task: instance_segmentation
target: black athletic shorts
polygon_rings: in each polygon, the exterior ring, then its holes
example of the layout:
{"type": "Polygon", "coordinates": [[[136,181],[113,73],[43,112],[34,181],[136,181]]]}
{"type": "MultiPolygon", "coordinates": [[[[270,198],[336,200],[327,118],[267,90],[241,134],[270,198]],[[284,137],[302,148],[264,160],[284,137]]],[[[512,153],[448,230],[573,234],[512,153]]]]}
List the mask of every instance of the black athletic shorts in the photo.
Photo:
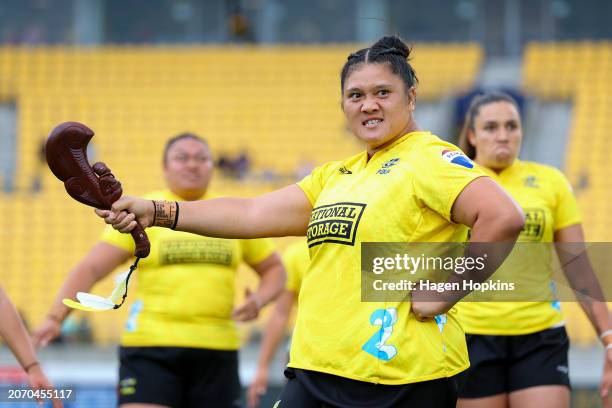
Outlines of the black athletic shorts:
{"type": "Polygon", "coordinates": [[[564,327],[559,327],[525,335],[505,336],[477,335],[466,335],[471,366],[467,371],[460,374],[459,398],[478,398],[511,392],[535,386],[550,385],[561,385],[570,388],[568,364],[568,357],[569,341],[564,327]]]}
{"type": "Polygon", "coordinates": [[[288,380],[272,408],[405,408],[455,408],[457,399],[457,385],[455,377],[438,379],[434,380],[402,385],[384,385],[358,381],[320,372],[291,368],[287,368],[284,373],[288,380]]]}
{"type": "Polygon", "coordinates": [[[120,363],[118,393],[119,404],[132,403],[145,403],[165,405],[175,408],[189,407],[242,408],[241,389],[238,374],[238,351],[230,351],[175,347],[119,347],[120,363]]]}

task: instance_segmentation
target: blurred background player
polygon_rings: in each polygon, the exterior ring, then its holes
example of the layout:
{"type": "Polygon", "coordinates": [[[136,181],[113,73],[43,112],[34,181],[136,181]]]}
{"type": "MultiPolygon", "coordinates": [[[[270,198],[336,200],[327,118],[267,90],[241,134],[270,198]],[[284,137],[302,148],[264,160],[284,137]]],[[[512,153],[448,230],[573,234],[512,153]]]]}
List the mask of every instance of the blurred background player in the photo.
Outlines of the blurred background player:
{"type": "MultiPolygon", "coordinates": [[[[49,390],[54,388],[53,384],[49,381],[42,368],[37,358],[32,342],[19,314],[2,288],[0,286],[0,339],[4,340],[10,349],[27,375],[28,383],[33,390],[49,390]]],[[[64,405],[58,400],[53,400],[53,408],[60,408],[64,405]]]]}
{"type": "Polygon", "coordinates": [[[416,74],[408,62],[410,50],[398,37],[383,37],[373,45],[350,54],[341,72],[342,109],[351,132],[366,146],[366,150],[350,158],[325,164],[298,183],[252,199],[227,198],[181,203],[157,202],[125,196],[113,204],[113,211],[95,211],[117,230],[127,232],[136,226],[135,217],[147,228],[163,214],[170,217],[159,225],[209,236],[250,238],[272,236],[307,235],[311,262],[300,289],[300,301],[286,376],[288,380],[274,407],[317,408],[325,404],[341,408],[415,406],[456,407],[455,375],[469,367],[464,334],[453,313],[449,313],[442,331],[432,317],[450,310],[455,302],[361,302],[361,242],[460,242],[471,226],[475,242],[513,242],[523,226],[522,211],[504,191],[469,162],[453,163],[444,159],[445,151],[459,149],[426,131],[419,130],[413,116],[416,102],[416,74]],[[340,233],[338,224],[345,225],[340,233]]]}
{"type": "MultiPolygon", "coordinates": [[[[283,341],[294,306],[297,302],[302,281],[309,265],[309,249],[305,240],[299,239],[283,251],[282,259],[287,275],[287,282],[286,287],[276,300],[272,311],[268,318],[268,322],[263,333],[256,373],[253,381],[249,387],[247,394],[248,408],[257,408],[261,397],[267,392],[270,365],[279,346],[283,341]]],[[[288,355],[283,355],[285,365],[288,360],[288,355]]]]}
{"type": "MultiPolygon", "coordinates": [[[[204,237],[167,229],[155,228],[148,231],[152,253],[140,262],[137,272],[138,287],[121,341],[120,351],[119,402],[123,408],[152,407],[208,407],[213,400],[216,407],[241,407],[241,392],[238,374],[238,358],[239,338],[234,320],[247,321],[257,317],[260,309],[279,293],[285,282],[284,269],[272,242],[268,240],[228,240],[204,237]],[[248,263],[262,279],[256,292],[247,294],[244,304],[233,310],[235,274],[241,261],[248,263]]],[[[97,282],[132,257],[134,246],[132,239],[108,227],[101,239],[71,272],[44,321],[35,334],[37,344],[46,345],[60,333],[61,323],[71,311],[60,301],[64,298],[74,298],[77,291],[87,291],[97,282]]],[[[167,190],[150,194],[151,198],[170,200],[196,200],[208,197],[206,193],[213,171],[213,160],[207,142],[194,134],[185,133],[168,140],[163,153],[163,166],[167,190]]]]}
{"type": "MultiPolygon", "coordinates": [[[[559,302],[492,302],[462,302],[460,306],[461,322],[466,331],[471,365],[467,373],[467,380],[460,392],[459,408],[521,407],[560,408],[570,406],[568,358],[569,343],[559,302]]],[[[549,166],[517,159],[523,137],[521,119],[518,106],[514,99],[505,93],[493,92],[477,96],[471,103],[460,140],[460,146],[489,176],[498,182],[518,201],[526,215],[526,226],[518,241],[533,242],[583,243],[585,239],[575,198],[568,181],[559,171],[549,166]]],[[[578,298],[582,307],[605,346],[612,344],[612,324],[606,303],[596,300],[601,298],[601,289],[598,293],[591,294],[592,299],[578,298]]],[[[604,350],[604,371],[600,386],[601,397],[606,397],[612,384],[612,345],[604,350]]],[[[577,291],[585,292],[582,286],[573,286],[578,277],[570,275],[578,272],[585,283],[592,270],[571,271],[566,265],[572,263],[563,257],[562,245],[559,256],[570,284],[577,291]]],[[[544,277],[543,291],[549,292],[552,276],[544,277]]],[[[604,398],[605,407],[611,407],[612,401],[604,398]]],[[[542,275],[550,270],[543,264],[542,275]]]]}

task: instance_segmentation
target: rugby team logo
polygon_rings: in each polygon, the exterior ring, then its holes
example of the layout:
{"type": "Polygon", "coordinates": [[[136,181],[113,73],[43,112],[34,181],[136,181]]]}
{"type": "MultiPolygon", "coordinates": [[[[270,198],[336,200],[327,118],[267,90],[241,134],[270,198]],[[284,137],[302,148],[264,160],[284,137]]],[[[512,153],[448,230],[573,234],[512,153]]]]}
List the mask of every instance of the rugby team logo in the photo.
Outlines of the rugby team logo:
{"type": "Polygon", "coordinates": [[[389,174],[391,170],[391,167],[397,164],[400,160],[400,158],[392,158],[384,163],[381,167],[377,172],[377,174],[389,174]]]}
{"type": "Polygon", "coordinates": [[[448,162],[454,164],[462,166],[470,169],[474,167],[473,162],[469,158],[459,151],[453,150],[442,150],[442,158],[448,162]]]}
{"type": "Polygon", "coordinates": [[[367,204],[358,203],[342,202],[333,204],[320,206],[313,209],[307,231],[307,239],[309,248],[324,242],[336,243],[353,246],[355,241],[359,221],[367,204]]]}
{"type": "Polygon", "coordinates": [[[536,177],[532,175],[530,175],[526,177],[524,181],[524,185],[527,187],[534,188],[538,188],[540,187],[538,183],[538,181],[536,177]]]}

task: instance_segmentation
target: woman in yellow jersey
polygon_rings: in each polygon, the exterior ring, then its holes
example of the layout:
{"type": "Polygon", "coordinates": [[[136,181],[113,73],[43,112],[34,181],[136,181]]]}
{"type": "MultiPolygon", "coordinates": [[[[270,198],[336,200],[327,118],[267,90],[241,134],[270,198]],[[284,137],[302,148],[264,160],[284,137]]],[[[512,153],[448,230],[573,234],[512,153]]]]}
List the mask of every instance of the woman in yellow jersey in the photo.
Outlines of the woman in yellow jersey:
{"type": "Polygon", "coordinates": [[[172,226],[176,220],[176,229],[212,236],[242,238],[307,235],[311,261],[302,283],[288,367],[285,373],[288,380],[275,406],[293,408],[330,406],[337,407],[454,407],[456,402],[455,375],[469,366],[464,334],[453,313],[448,313],[443,331],[431,317],[448,311],[454,303],[361,302],[361,242],[403,242],[462,241],[471,226],[473,241],[514,241],[523,226],[523,215],[514,201],[494,182],[482,173],[454,146],[425,131],[419,130],[413,116],[416,100],[416,74],[408,62],[409,49],[398,37],[384,37],[373,45],[350,55],[341,72],[342,109],[350,129],[365,146],[365,151],[343,160],[325,164],[296,184],[250,199],[228,198],[185,203],[161,202],[154,205],[148,200],[126,197],[116,202],[111,211],[97,210],[97,214],[123,233],[132,230],[137,219],[145,226],[172,226]]]}
{"type": "MultiPolygon", "coordinates": [[[[0,286],[0,340],[3,340],[13,353],[15,357],[27,375],[30,387],[34,390],[47,390],[54,392],[53,385],[48,379],[42,369],[40,364],[37,359],[33,345],[20,316],[4,290],[0,286]]],[[[60,408],[64,406],[60,400],[53,400],[53,408],[60,408]]],[[[20,388],[15,385],[15,389],[20,388]]]]}
{"type": "MultiPolygon", "coordinates": [[[[271,240],[230,240],[215,238],[158,228],[148,230],[152,254],[140,261],[137,274],[138,288],[121,339],[119,385],[119,403],[122,408],[167,407],[241,407],[241,391],[238,375],[239,336],[234,320],[246,321],[257,317],[260,308],[280,292],[284,285],[284,268],[271,240]],[[242,260],[250,265],[261,277],[259,288],[239,307],[233,308],[236,271],[242,260]]],[[[60,302],[64,298],[73,298],[76,292],[85,291],[133,256],[134,244],[129,235],[121,234],[109,227],[100,240],[70,274],[36,335],[38,343],[45,344],[60,333],[60,325],[70,310],[60,302]]],[[[198,136],[186,132],[167,141],[163,156],[164,174],[168,189],[151,194],[150,199],[179,200],[197,200],[208,196],[206,192],[212,175],[213,163],[208,144],[198,136]]]]}
{"type": "MultiPolygon", "coordinates": [[[[569,407],[568,340],[563,323],[559,302],[462,302],[459,307],[462,324],[468,336],[471,367],[466,373],[467,381],[460,391],[459,408],[527,407],[554,408],[569,407]]],[[[476,97],[471,104],[460,140],[460,145],[469,157],[475,160],[488,175],[500,183],[518,201],[526,215],[526,226],[518,239],[523,242],[584,242],[584,237],[576,202],[568,182],[559,171],[549,166],[518,160],[522,136],[521,118],[516,102],[507,94],[495,92],[476,97]]],[[[580,301],[605,345],[612,344],[612,326],[606,303],[580,301]]],[[[604,377],[601,386],[602,393],[612,385],[612,346],[606,348],[604,377]]],[[[549,277],[544,291],[551,282],[549,277]]]]}

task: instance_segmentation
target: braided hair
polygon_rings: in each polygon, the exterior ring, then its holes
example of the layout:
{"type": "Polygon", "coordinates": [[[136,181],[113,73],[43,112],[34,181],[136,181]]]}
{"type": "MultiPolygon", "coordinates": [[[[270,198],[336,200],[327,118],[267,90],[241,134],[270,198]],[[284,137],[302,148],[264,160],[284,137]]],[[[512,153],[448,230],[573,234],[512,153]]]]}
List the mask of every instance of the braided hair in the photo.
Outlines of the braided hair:
{"type": "Polygon", "coordinates": [[[415,71],[408,61],[411,50],[398,36],[386,36],[381,38],[375,43],[371,47],[362,49],[350,54],[341,71],[341,90],[343,90],[346,79],[356,68],[365,63],[383,63],[388,64],[394,74],[398,75],[403,81],[407,90],[418,84],[418,80],[415,71]]]}

